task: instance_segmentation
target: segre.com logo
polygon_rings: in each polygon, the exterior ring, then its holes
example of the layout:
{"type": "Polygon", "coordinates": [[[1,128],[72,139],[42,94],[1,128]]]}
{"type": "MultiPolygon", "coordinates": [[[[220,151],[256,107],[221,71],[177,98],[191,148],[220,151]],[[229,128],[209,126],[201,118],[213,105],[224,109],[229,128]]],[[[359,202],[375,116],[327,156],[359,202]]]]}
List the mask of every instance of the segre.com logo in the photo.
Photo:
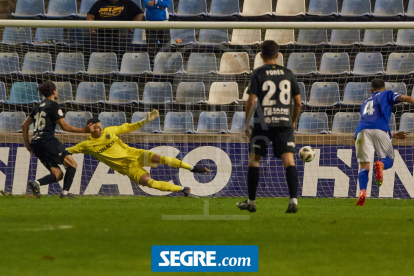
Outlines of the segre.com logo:
{"type": "Polygon", "coordinates": [[[152,272],[258,272],[258,246],[152,246],[151,253],[152,272]]]}

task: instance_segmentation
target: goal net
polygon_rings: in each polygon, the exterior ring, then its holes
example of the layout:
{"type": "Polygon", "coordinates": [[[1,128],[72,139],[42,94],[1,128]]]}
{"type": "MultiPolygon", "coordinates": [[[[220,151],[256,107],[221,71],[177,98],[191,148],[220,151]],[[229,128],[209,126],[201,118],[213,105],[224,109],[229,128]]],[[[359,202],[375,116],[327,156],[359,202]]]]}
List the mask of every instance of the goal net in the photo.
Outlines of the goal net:
{"type": "MultiPolygon", "coordinates": [[[[191,187],[194,194],[200,196],[242,197],[247,195],[246,180],[248,164],[248,140],[244,133],[245,104],[249,80],[253,70],[261,66],[260,45],[263,40],[275,40],[280,46],[277,62],[295,73],[300,86],[303,107],[296,131],[296,148],[309,145],[315,149],[317,158],[306,164],[296,159],[300,180],[299,197],[355,197],[358,193],[357,177],[358,171],[353,136],[358,123],[361,103],[370,96],[370,81],[377,77],[386,81],[387,89],[406,95],[412,95],[414,64],[414,24],[403,22],[370,22],[358,23],[318,22],[121,22],[31,21],[0,21],[0,107],[0,189],[15,194],[31,193],[26,181],[43,177],[49,171],[23,147],[21,124],[41,98],[37,90],[38,85],[47,80],[53,80],[59,92],[58,100],[68,124],[83,128],[89,118],[100,118],[103,127],[139,121],[152,109],[159,109],[160,117],[137,131],[119,136],[123,141],[133,147],[152,151],[160,155],[176,157],[192,165],[204,165],[213,171],[206,175],[197,175],[185,170],[160,165],[155,168],[146,168],[154,179],[191,187]]],[[[88,155],[74,154],[78,166],[71,192],[82,195],[161,195],[174,196],[178,193],[162,192],[141,186],[88,155]]],[[[371,176],[367,193],[370,197],[408,198],[414,197],[413,158],[412,138],[394,142],[396,156],[393,168],[386,171],[383,185],[378,189],[371,176]]],[[[273,159],[273,151],[271,146],[261,165],[258,195],[262,197],[283,197],[289,196],[282,161],[273,159]]],[[[394,106],[390,125],[391,131],[411,131],[414,127],[414,118],[411,106],[400,104],[394,106]]],[[[87,134],[68,133],[56,128],[56,137],[68,147],[87,139],[87,134]]],[[[63,182],[41,187],[41,194],[60,194],[63,182]]]]}

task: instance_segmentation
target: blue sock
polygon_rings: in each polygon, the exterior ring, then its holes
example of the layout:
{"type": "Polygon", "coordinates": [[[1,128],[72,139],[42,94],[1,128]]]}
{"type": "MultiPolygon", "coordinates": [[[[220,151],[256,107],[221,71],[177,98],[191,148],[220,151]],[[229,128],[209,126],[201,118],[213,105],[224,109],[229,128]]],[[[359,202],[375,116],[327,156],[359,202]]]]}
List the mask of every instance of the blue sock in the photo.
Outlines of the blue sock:
{"type": "Polygon", "coordinates": [[[368,173],[369,172],[365,169],[361,169],[358,175],[359,185],[361,192],[364,188],[366,191],[367,187],[369,178],[368,173]]]}
{"type": "Polygon", "coordinates": [[[389,158],[391,157],[388,157],[381,159],[381,162],[383,162],[384,166],[383,170],[386,170],[392,167],[393,165],[393,159],[389,158]]]}

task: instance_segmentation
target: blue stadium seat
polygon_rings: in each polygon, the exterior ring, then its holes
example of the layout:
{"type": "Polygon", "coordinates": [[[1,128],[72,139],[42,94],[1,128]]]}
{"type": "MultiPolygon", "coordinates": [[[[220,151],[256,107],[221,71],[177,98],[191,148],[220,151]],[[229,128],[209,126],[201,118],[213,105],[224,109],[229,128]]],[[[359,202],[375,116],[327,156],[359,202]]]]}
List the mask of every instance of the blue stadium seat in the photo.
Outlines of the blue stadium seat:
{"type": "Polygon", "coordinates": [[[207,15],[207,5],[206,0],[180,0],[178,4],[178,7],[176,15],[178,16],[185,17],[189,17],[207,15]]]}
{"type": "Polygon", "coordinates": [[[381,53],[358,53],[355,59],[354,68],[353,74],[358,75],[369,75],[384,74],[383,60],[382,55],[381,53]]]}
{"type": "Polygon", "coordinates": [[[142,9],[142,4],[141,0],[132,0],[132,2],[133,2],[142,9]]]}
{"type": "Polygon", "coordinates": [[[238,103],[237,100],[239,97],[238,85],[237,82],[213,82],[210,87],[209,96],[209,98],[207,103],[211,105],[224,105],[229,104],[238,103]]]}
{"type": "Polygon", "coordinates": [[[32,32],[30,27],[5,27],[3,31],[2,44],[12,45],[23,44],[32,44],[32,32]]]}
{"type": "MultiPolygon", "coordinates": [[[[161,117],[157,117],[156,119],[143,126],[136,131],[136,132],[147,133],[161,133],[160,118],[161,117]]],[[[132,117],[131,122],[132,123],[134,123],[142,120],[145,119],[147,112],[135,112],[132,117]]]]}
{"type": "Polygon", "coordinates": [[[56,59],[55,68],[54,74],[65,75],[74,74],[85,73],[84,58],[83,54],[80,52],[65,53],[61,52],[63,53],[59,53],[56,59]]]}
{"type": "Polygon", "coordinates": [[[272,1],[270,0],[244,0],[243,5],[243,7],[241,15],[250,17],[253,16],[258,16],[271,15],[273,10],[272,7],[272,1]]]}
{"type": "Polygon", "coordinates": [[[170,102],[173,100],[172,87],[171,83],[167,82],[147,82],[145,85],[143,95],[142,102],[146,104],[162,104],[170,102]]]}
{"type": "Polygon", "coordinates": [[[306,11],[305,0],[277,0],[277,5],[275,11],[275,15],[280,16],[294,16],[305,15],[306,11]]]}
{"type": "Polygon", "coordinates": [[[326,16],[337,15],[338,13],[338,7],[337,0],[310,0],[309,4],[308,13],[309,15],[320,16],[326,16]]]}
{"type": "Polygon", "coordinates": [[[265,36],[264,40],[271,40],[275,41],[278,45],[285,45],[294,44],[295,42],[295,34],[294,29],[266,29],[265,36]]]}
{"type": "Polygon", "coordinates": [[[361,105],[363,102],[365,100],[371,96],[371,86],[369,82],[348,82],[345,87],[344,92],[343,101],[342,99],[341,104],[346,105],[361,105]]]}
{"type": "Polygon", "coordinates": [[[105,53],[93,52],[90,57],[86,74],[95,75],[108,75],[113,73],[114,74],[118,72],[118,68],[117,57],[115,53],[105,53]]]}
{"type": "Polygon", "coordinates": [[[168,112],[165,117],[164,122],[164,126],[163,133],[184,134],[195,133],[194,128],[193,116],[191,112],[168,112]]]}
{"type": "Polygon", "coordinates": [[[403,16],[404,14],[404,7],[403,0],[376,0],[375,3],[374,10],[374,14],[373,12],[374,17],[392,17],[403,16]]]}
{"type": "Polygon", "coordinates": [[[306,74],[315,73],[317,72],[316,63],[316,58],[314,53],[312,52],[308,52],[306,53],[291,53],[289,56],[287,66],[288,69],[292,70],[293,73],[298,74],[306,74]]]}
{"type": "Polygon", "coordinates": [[[261,42],[261,29],[233,29],[232,36],[230,43],[232,45],[249,45],[260,44],[261,42]]]}
{"type": "Polygon", "coordinates": [[[362,44],[366,46],[377,46],[390,45],[394,44],[393,39],[393,30],[391,29],[366,29],[365,31],[364,38],[362,44]]]}
{"type": "Polygon", "coordinates": [[[146,39],[145,30],[143,29],[135,29],[134,31],[134,35],[132,43],[134,45],[146,45],[146,39]]]}
{"type": "Polygon", "coordinates": [[[196,43],[195,30],[193,29],[170,29],[170,39],[171,37],[170,44],[173,46],[178,46],[191,45],[196,43]]]}
{"type": "Polygon", "coordinates": [[[217,73],[217,64],[216,55],[213,53],[191,53],[188,60],[187,69],[187,73],[190,74],[204,74],[217,73]]]}
{"type": "Polygon", "coordinates": [[[46,17],[53,19],[65,18],[69,17],[73,17],[77,16],[77,4],[76,0],[50,0],[49,3],[48,7],[48,11],[46,15],[46,17]]]}
{"type": "Polygon", "coordinates": [[[183,58],[181,53],[177,52],[174,53],[170,52],[159,52],[155,57],[153,74],[166,75],[184,73],[183,62],[183,58]]]}
{"type": "MultiPolygon", "coordinates": [[[[231,124],[230,133],[244,133],[245,127],[245,112],[241,111],[234,113],[231,124]]],[[[254,120],[254,116],[251,116],[250,122],[250,126],[251,124],[253,127],[254,120]]]]}
{"type": "Polygon", "coordinates": [[[36,29],[34,45],[39,46],[53,46],[58,43],[63,43],[64,41],[64,33],[63,28],[38,28],[36,29]]]}
{"type": "Polygon", "coordinates": [[[0,53],[0,74],[4,74],[17,73],[20,71],[19,68],[19,57],[17,53],[0,53]]]}
{"type": "Polygon", "coordinates": [[[54,82],[54,83],[56,86],[58,93],[57,103],[67,103],[73,102],[73,95],[72,86],[70,82],[54,82]]]}
{"type": "Polygon", "coordinates": [[[337,112],[335,115],[333,120],[332,131],[333,134],[354,134],[359,123],[360,119],[360,113],[356,112],[337,112]]]}
{"type": "Polygon", "coordinates": [[[343,0],[342,5],[342,9],[340,15],[346,17],[357,17],[368,16],[372,15],[371,10],[371,1],[369,0],[343,0]]]}
{"type": "Polygon", "coordinates": [[[338,104],[340,101],[340,96],[338,83],[334,82],[314,82],[311,88],[309,102],[308,100],[307,105],[314,107],[332,106],[338,104]]]}
{"type": "MultiPolygon", "coordinates": [[[[261,52],[260,52],[256,54],[254,62],[253,70],[258,68],[264,65],[264,63],[261,57],[261,52]]],[[[276,64],[282,66],[284,66],[283,54],[279,52],[276,60],[276,64]]]]}
{"type": "Polygon", "coordinates": [[[414,72],[414,53],[391,53],[388,58],[387,68],[386,73],[387,75],[408,74],[414,72]]]}
{"type": "Polygon", "coordinates": [[[212,0],[211,3],[210,8],[210,12],[208,15],[212,17],[228,17],[235,16],[240,14],[239,5],[239,0],[212,0]]]}
{"type": "Polygon", "coordinates": [[[360,44],[361,42],[359,29],[333,29],[331,33],[331,36],[330,45],[339,46],[345,46],[349,45],[360,44]]]}
{"type": "Polygon", "coordinates": [[[175,102],[181,104],[189,104],[206,103],[206,98],[205,87],[203,82],[180,82],[180,83],[177,88],[176,97],[175,102]]]}
{"type": "Polygon", "coordinates": [[[328,134],[329,132],[328,121],[328,117],[326,113],[324,112],[303,112],[300,117],[298,126],[298,130],[297,133],[302,134],[328,134]]]}
{"type": "Polygon", "coordinates": [[[350,66],[349,57],[347,53],[324,53],[322,57],[319,73],[322,74],[348,74],[350,71],[350,66]]]}
{"type": "Polygon", "coordinates": [[[4,82],[0,82],[0,103],[5,103],[7,100],[6,89],[5,84],[4,82]]]}
{"type": "Polygon", "coordinates": [[[74,100],[78,103],[91,103],[106,102],[105,85],[103,82],[81,82],[78,86],[76,94],[76,100],[74,100]]]}
{"type": "Polygon", "coordinates": [[[305,104],[307,103],[307,99],[305,85],[303,82],[298,82],[298,84],[300,91],[301,101],[304,105],[305,104]]]}
{"type": "Polygon", "coordinates": [[[405,15],[409,18],[412,17],[414,17],[414,0],[409,0],[407,10],[405,15]]]}
{"type": "Polygon", "coordinates": [[[385,88],[388,90],[398,93],[402,95],[407,95],[407,88],[405,83],[403,82],[385,82],[385,88]]]}
{"type": "Polygon", "coordinates": [[[93,117],[91,112],[77,111],[70,111],[65,114],[65,120],[67,124],[80,128],[85,128],[87,124],[87,121],[93,117]]]}
{"type": "Polygon", "coordinates": [[[119,126],[126,123],[126,116],[124,112],[101,112],[99,115],[98,119],[102,122],[101,123],[102,128],[104,128],[112,126],[119,126]]]}
{"type": "MultiPolygon", "coordinates": [[[[396,43],[394,43],[398,46],[413,46],[414,44],[414,29],[399,29],[397,35],[396,43]]],[[[414,4],[414,1],[412,1],[413,2],[414,4]]],[[[414,14],[413,15],[414,17],[414,14]]]]}
{"type": "Polygon", "coordinates": [[[121,64],[121,68],[119,74],[120,75],[136,75],[148,73],[151,73],[150,60],[148,53],[125,53],[123,56],[121,64]]]}
{"type": "Polygon", "coordinates": [[[49,53],[29,52],[25,54],[24,58],[21,72],[24,74],[40,74],[51,73],[52,71],[52,63],[51,54],[49,53]]]}
{"type": "Polygon", "coordinates": [[[312,45],[327,44],[328,42],[327,30],[325,29],[300,29],[299,32],[297,42],[298,45],[312,45]]]}
{"type": "Polygon", "coordinates": [[[9,100],[8,99],[7,103],[12,104],[27,104],[37,102],[39,102],[38,84],[37,82],[14,82],[11,88],[9,100]]]}
{"type": "Polygon", "coordinates": [[[45,9],[44,0],[18,0],[16,4],[15,13],[12,13],[12,16],[16,18],[23,19],[42,17],[45,15],[45,9]]]}
{"type": "Polygon", "coordinates": [[[131,103],[133,102],[138,103],[139,99],[138,84],[134,82],[113,82],[110,88],[109,97],[108,103],[118,104],[131,103]]]}
{"type": "Polygon", "coordinates": [[[220,65],[219,74],[237,74],[250,73],[249,57],[248,53],[244,52],[227,52],[222,55],[220,62],[220,65]]]}
{"type": "Polygon", "coordinates": [[[395,115],[396,114],[392,113],[391,114],[389,125],[390,129],[391,132],[395,132],[397,131],[396,128],[396,122],[395,115]]]}
{"type": "Polygon", "coordinates": [[[1,112],[0,115],[0,133],[16,133],[21,132],[21,126],[24,121],[25,121],[26,117],[25,113],[23,112],[1,112]]]}
{"type": "Polygon", "coordinates": [[[407,112],[402,114],[400,121],[399,131],[412,132],[414,131],[414,113],[409,113],[407,112]]]}
{"type": "Polygon", "coordinates": [[[205,111],[200,114],[198,122],[197,131],[199,133],[219,133],[224,134],[228,133],[227,117],[225,112],[224,111],[214,112],[207,112],[205,111]]]}
{"type": "Polygon", "coordinates": [[[199,37],[198,44],[203,45],[220,45],[226,43],[228,43],[229,40],[228,31],[227,29],[201,29],[199,33],[199,37]]]}
{"type": "Polygon", "coordinates": [[[79,12],[79,17],[84,18],[86,18],[87,14],[87,11],[88,13],[90,9],[97,0],[82,0],[79,12]]]}

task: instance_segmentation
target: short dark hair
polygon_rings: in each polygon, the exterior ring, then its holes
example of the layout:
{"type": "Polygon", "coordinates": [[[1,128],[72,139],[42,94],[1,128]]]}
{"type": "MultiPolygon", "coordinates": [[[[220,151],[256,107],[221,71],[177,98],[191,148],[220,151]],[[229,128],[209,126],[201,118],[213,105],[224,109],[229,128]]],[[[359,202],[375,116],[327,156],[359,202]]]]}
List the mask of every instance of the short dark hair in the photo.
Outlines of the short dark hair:
{"type": "Polygon", "coordinates": [[[263,59],[268,60],[275,57],[276,55],[279,51],[279,46],[275,41],[271,40],[267,40],[263,42],[261,46],[261,51],[263,58],[263,59]]]}
{"type": "Polygon", "coordinates": [[[381,90],[385,88],[385,82],[381,79],[375,79],[371,81],[371,86],[372,90],[377,91],[381,90]]]}
{"type": "Polygon", "coordinates": [[[50,97],[54,92],[56,90],[56,86],[52,81],[48,80],[41,84],[39,85],[38,90],[42,95],[46,98],[50,97]]]}
{"type": "Polygon", "coordinates": [[[95,124],[100,122],[101,121],[97,118],[92,118],[87,121],[87,125],[91,124],[95,124]]]}

